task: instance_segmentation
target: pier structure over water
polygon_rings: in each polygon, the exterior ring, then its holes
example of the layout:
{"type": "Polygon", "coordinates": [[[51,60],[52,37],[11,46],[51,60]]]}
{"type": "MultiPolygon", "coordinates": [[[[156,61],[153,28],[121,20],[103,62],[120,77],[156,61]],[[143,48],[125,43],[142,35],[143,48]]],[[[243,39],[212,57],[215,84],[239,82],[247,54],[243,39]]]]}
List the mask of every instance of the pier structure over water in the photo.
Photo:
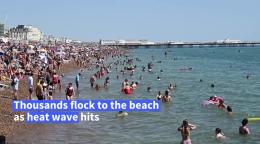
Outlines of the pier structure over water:
{"type": "Polygon", "coordinates": [[[183,48],[188,47],[186,48],[199,47],[260,47],[260,41],[248,41],[232,40],[228,40],[209,42],[167,42],[151,42],[142,40],[140,41],[123,41],[122,43],[122,40],[116,41],[111,40],[109,41],[100,41],[101,46],[102,45],[113,46],[121,46],[131,48],[137,48],[142,47],[149,48],[158,47],[177,48],[183,48]]]}

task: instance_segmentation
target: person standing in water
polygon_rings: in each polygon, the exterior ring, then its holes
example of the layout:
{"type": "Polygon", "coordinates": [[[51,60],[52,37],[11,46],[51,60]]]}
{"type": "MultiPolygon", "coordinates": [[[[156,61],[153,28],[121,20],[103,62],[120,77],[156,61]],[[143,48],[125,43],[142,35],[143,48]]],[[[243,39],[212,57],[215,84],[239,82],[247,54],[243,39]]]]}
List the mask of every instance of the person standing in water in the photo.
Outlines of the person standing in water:
{"type": "Polygon", "coordinates": [[[119,111],[116,115],[116,117],[121,118],[123,118],[129,115],[128,114],[127,112],[119,111]]]}
{"type": "Polygon", "coordinates": [[[162,98],[161,92],[159,91],[156,97],[157,100],[161,100],[162,98]]]}
{"type": "Polygon", "coordinates": [[[109,83],[109,78],[108,76],[105,80],[104,85],[104,87],[107,87],[110,82],[109,83]]]}
{"type": "Polygon", "coordinates": [[[172,101],[172,99],[170,95],[169,96],[169,91],[167,90],[166,89],[165,94],[162,98],[162,102],[164,102],[164,103],[172,101]]]}
{"type": "Polygon", "coordinates": [[[75,97],[75,92],[73,87],[72,84],[73,83],[69,83],[67,88],[66,89],[65,94],[66,92],[66,100],[73,100],[74,95],[75,97]]]}
{"type": "Polygon", "coordinates": [[[33,86],[34,88],[33,83],[33,74],[32,71],[29,75],[28,80],[27,78],[28,85],[29,95],[28,99],[31,100],[32,100],[33,86]]]}
{"type": "Polygon", "coordinates": [[[39,100],[44,100],[43,95],[43,87],[44,81],[40,80],[40,81],[37,85],[35,90],[36,96],[38,99],[39,100]]]}
{"type": "Polygon", "coordinates": [[[94,74],[90,79],[91,86],[93,89],[94,86],[94,82],[95,84],[96,78],[94,74]]]}
{"type": "Polygon", "coordinates": [[[216,128],[215,131],[215,136],[217,139],[221,139],[225,138],[225,135],[223,134],[221,129],[220,128],[216,128]]]}
{"type": "Polygon", "coordinates": [[[183,124],[178,128],[178,131],[180,131],[182,136],[182,139],[181,144],[192,144],[191,141],[190,137],[191,133],[190,131],[196,129],[196,126],[191,124],[189,124],[187,120],[183,120],[183,124]]]}
{"type": "Polygon", "coordinates": [[[48,87],[48,91],[49,95],[48,96],[48,100],[53,100],[53,90],[54,90],[53,86],[53,82],[50,82],[49,86],[48,87]]]}
{"type": "Polygon", "coordinates": [[[231,106],[227,106],[226,111],[227,109],[228,114],[231,114],[232,116],[232,110],[231,106]]]}
{"type": "Polygon", "coordinates": [[[242,126],[239,127],[239,134],[244,135],[250,135],[251,134],[249,128],[247,127],[248,123],[248,119],[243,119],[242,122],[242,126]]]}
{"type": "Polygon", "coordinates": [[[122,92],[125,88],[127,84],[128,85],[129,84],[127,79],[125,79],[122,84],[122,92]]]}
{"type": "Polygon", "coordinates": [[[79,86],[79,82],[81,74],[82,73],[78,73],[75,78],[75,81],[77,89],[78,91],[79,86]]]}

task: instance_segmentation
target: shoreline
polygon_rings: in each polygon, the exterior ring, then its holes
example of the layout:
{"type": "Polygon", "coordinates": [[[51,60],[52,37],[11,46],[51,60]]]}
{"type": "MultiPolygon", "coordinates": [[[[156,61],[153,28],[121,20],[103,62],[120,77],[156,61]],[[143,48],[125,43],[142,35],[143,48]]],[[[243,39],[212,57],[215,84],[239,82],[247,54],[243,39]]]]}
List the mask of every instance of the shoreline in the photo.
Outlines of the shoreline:
{"type": "MultiPolygon", "coordinates": [[[[1,118],[0,116],[0,135],[7,137],[5,138],[7,139],[16,135],[20,130],[29,129],[34,129],[42,127],[42,125],[27,125],[26,122],[15,122],[13,118],[15,114],[19,114],[21,112],[13,112],[12,109],[12,90],[8,89],[10,90],[1,91],[1,95],[0,102],[1,106],[0,111],[1,118]],[[1,96],[5,96],[4,98],[1,96]]],[[[65,74],[82,69],[84,67],[77,66],[75,61],[71,61],[71,62],[63,64],[60,70],[56,71],[60,74],[64,73],[65,74]]],[[[20,83],[19,95],[19,99],[26,99],[29,94],[27,86],[27,80],[26,78],[21,80],[20,83]]],[[[60,92],[56,92],[54,95],[54,96],[61,93],[60,92]]],[[[88,62],[87,67],[91,66],[91,63],[89,63],[88,62]]],[[[36,86],[36,82],[34,82],[34,87],[36,86]]]]}
{"type": "MultiPolygon", "coordinates": [[[[42,130],[44,131],[46,125],[36,124],[27,125],[25,121],[21,122],[15,122],[13,118],[15,114],[20,114],[25,112],[13,112],[12,109],[12,89],[6,89],[8,90],[1,91],[0,98],[0,106],[1,104],[0,113],[1,117],[0,118],[0,136],[4,136],[6,140],[11,139],[17,135],[18,135],[24,132],[28,132],[28,131],[32,132],[32,130],[42,130]],[[1,96],[5,96],[4,98],[1,96]]],[[[104,50],[99,51],[97,55],[93,55],[89,56],[90,61],[89,61],[84,64],[79,64],[77,60],[73,59],[71,59],[71,61],[67,63],[63,63],[60,70],[57,70],[57,74],[61,75],[62,74],[69,74],[67,73],[78,71],[82,69],[87,72],[90,69],[95,68],[96,62],[97,58],[101,56],[108,58],[109,57],[117,55],[118,56],[122,54],[123,55],[127,52],[123,49],[119,49],[111,50],[117,53],[110,53],[105,46],[104,50]]],[[[27,76],[24,77],[24,78],[20,80],[18,95],[19,93],[19,99],[22,100],[27,99],[27,98],[29,94],[27,80],[27,76]]],[[[34,89],[36,86],[37,74],[33,76],[34,80],[34,89]]],[[[64,89],[64,87],[63,86],[61,92],[57,91],[53,96],[55,97],[59,95],[64,89]]],[[[33,93],[33,98],[35,98],[35,90],[33,93]]],[[[68,83],[63,82],[62,85],[66,85],[68,83]]],[[[59,96],[58,99],[60,98],[59,96]]]]}

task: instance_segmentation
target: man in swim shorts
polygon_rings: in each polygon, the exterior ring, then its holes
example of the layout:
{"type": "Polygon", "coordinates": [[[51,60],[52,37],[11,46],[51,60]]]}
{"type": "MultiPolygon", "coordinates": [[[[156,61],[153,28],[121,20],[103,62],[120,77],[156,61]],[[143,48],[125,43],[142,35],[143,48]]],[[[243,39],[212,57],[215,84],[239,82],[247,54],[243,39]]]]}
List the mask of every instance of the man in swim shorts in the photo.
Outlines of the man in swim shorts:
{"type": "Polygon", "coordinates": [[[191,124],[189,124],[187,120],[184,120],[182,125],[178,128],[178,131],[180,131],[182,136],[182,140],[180,144],[191,144],[190,133],[191,135],[190,131],[196,129],[196,126],[191,124]]]}

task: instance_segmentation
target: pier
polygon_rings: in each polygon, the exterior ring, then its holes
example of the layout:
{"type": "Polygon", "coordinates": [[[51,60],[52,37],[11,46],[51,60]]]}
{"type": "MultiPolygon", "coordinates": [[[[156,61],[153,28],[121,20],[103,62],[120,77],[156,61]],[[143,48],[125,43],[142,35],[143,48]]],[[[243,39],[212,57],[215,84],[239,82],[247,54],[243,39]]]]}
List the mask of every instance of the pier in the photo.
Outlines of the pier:
{"type": "Polygon", "coordinates": [[[148,43],[140,41],[141,42],[134,42],[136,43],[131,42],[119,43],[120,42],[108,43],[102,43],[101,41],[101,45],[114,46],[121,46],[131,48],[138,48],[142,47],[147,48],[161,47],[172,48],[185,48],[202,47],[200,48],[207,47],[260,47],[260,41],[240,41],[232,42],[234,41],[227,42],[223,41],[225,42],[150,42],[148,43]]]}

